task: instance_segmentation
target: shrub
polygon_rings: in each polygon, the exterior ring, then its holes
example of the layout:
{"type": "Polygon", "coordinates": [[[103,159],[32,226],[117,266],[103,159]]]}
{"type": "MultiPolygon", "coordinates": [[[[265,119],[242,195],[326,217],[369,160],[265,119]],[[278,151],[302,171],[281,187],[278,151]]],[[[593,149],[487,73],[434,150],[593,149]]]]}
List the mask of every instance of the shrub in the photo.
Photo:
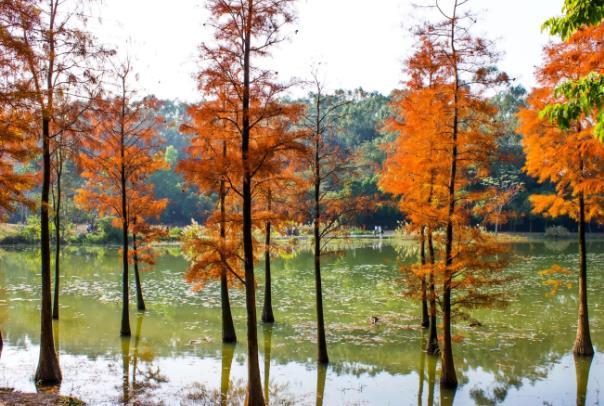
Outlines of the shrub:
{"type": "Polygon", "coordinates": [[[547,238],[560,239],[565,238],[569,238],[573,235],[563,226],[554,226],[546,228],[545,233],[545,237],[547,238]]]}

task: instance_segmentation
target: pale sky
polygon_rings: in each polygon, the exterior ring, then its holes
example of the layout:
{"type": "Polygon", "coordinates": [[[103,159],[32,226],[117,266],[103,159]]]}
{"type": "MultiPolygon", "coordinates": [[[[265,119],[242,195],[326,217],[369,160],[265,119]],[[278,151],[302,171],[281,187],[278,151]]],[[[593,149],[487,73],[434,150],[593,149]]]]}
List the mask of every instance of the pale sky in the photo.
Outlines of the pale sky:
{"type": "MultiPolygon", "coordinates": [[[[284,81],[294,78],[308,78],[312,65],[320,62],[328,87],[350,89],[361,87],[368,91],[376,90],[386,94],[400,86],[404,59],[409,56],[412,49],[413,37],[410,31],[426,15],[434,12],[412,6],[433,4],[433,0],[297,0],[297,21],[287,29],[289,40],[281,44],[273,54],[272,66],[284,81]]],[[[102,19],[90,21],[90,28],[100,40],[117,48],[120,54],[129,54],[140,77],[139,84],[141,93],[152,93],[159,97],[192,101],[201,99],[193,77],[198,68],[198,45],[212,36],[210,29],[202,26],[207,17],[204,0],[104,0],[96,12],[102,19]]],[[[471,0],[470,5],[478,19],[474,32],[495,41],[498,51],[504,54],[499,67],[528,88],[534,84],[533,71],[541,60],[542,46],[553,39],[539,30],[544,19],[560,13],[563,0],[471,0]]],[[[443,5],[449,0],[440,0],[443,5]]]]}

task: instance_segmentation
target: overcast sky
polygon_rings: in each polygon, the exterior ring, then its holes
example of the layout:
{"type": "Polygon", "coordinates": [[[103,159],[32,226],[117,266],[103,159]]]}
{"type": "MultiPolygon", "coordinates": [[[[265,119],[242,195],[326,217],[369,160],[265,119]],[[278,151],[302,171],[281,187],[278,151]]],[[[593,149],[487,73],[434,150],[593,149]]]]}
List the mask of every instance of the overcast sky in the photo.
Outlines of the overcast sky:
{"type": "MultiPolygon", "coordinates": [[[[386,94],[401,84],[403,60],[410,54],[413,38],[410,31],[430,11],[412,6],[433,4],[433,0],[297,0],[297,21],[288,30],[290,39],[281,45],[273,54],[274,67],[283,80],[308,77],[311,65],[318,63],[322,64],[328,87],[349,89],[361,87],[369,91],[376,90],[386,94]]],[[[193,76],[198,69],[198,45],[202,40],[210,38],[211,32],[203,24],[207,17],[204,0],[103,0],[96,13],[102,20],[90,21],[90,27],[99,39],[116,47],[120,53],[130,55],[140,76],[139,85],[143,93],[152,93],[159,97],[193,101],[200,98],[193,76]]],[[[472,0],[470,4],[478,19],[475,32],[496,42],[498,51],[503,53],[500,67],[528,88],[534,84],[534,67],[540,63],[542,47],[552,38],[540,32],[541,23],[549,17],[559,14],[563,0],[472,0]]]]}

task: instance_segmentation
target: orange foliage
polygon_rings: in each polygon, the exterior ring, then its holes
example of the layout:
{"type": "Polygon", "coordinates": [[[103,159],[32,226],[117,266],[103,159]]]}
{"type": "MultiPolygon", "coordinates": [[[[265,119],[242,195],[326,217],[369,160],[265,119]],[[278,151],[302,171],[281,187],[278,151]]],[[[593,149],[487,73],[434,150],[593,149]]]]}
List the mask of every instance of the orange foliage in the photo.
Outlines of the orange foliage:
{"type": "Polygon", "coordinates": [[[131,103],[122,96],[111,99],[99,99],[96,103],[95,114],[90,114],[89,118],[92,124],[92,134],[83,141],[83,151],[79,154],[83,170],[81,175],[86,181],[84,187],[78,190],[75,201],[80,208],[97,211],[101,216],[115,216],[114,225],[121,228],[126,224],[135,223],[142,227],[146,218],[158,216],[167,203],[165,200],[153,201],[153,187],[147,181],[150,175],[167,166],[159,149],[162,142],[157,130],[160,122],[153,112],[158,102],[153,99],[146,99],[137,103],[131,103]],[[123,192],[126,196],[126,213],[124,213],[121,202],[123,192]]]}
{"type": "MultiPolygon", "coordinates": [[[[204,193],[219,195],[219,205],[206,222],[203,228],[195,223],[184,236],[184,250],[192,264],[185,278],[197,289],[204,287],[208,281],[218,279],[225,270],[229,281],[244,280],[243,270],[241,196],[242,163],[240,159],[240,135],[237,129],[237,114],[233,110],[234,101],[219,91],[214,99],[189,108],[190,122],[181,126],[181,131],[191,136],[191,145],[188,149],[189,158],[179,162],[178,168],[188,183],[204,193]]],[[[292,204],[291,198],[296,190],[296,179],[293,169],[289,164],[294,152],[305,148],[300,141],[306,133],[290,128],[302,112],[301,106],[293,104],[273,104],[275,115],[268,119],[257,122],[250,134],[249,164],[253,175],[252,194],[254,198],[253,227],[259,232],[267,221],[279,225],[285,218],[284,213],[292,204]]],[[[254,257],[259,258],[259,244],[254,244],[254,257]]],[[[258,106],[258,100],[252,104],[258,106]]]]}
{"type": "Polygon", "coordinates": [[[35,138],[29,136],[27,126],[31,118],[20,116],[15,111],[5,111],[0,113],[0,218],[3,218],[13,210],[16,204],[32,205],[25,193],[34,186],[36,180],[34,174],[19,170],[19,166],[34,158],[37,147],[35,138]]]}
{"type": "MultiPolygon", "coordinates": [[[[471,218],[478,210],[486,218],[498,217],[501,223],[503,213],[496,212],[502,200],[510,197],[502,194],[494,194],[492,189],[477,187],[481,179],[488,175],[492,163],[497,157],[497,138],[502,132],[501,125],[493,120],[497,108],[474,86],[457,86],[453,80],[454,67],[447,53],[448,44],[436,32],[446,33],[444,26],[427,26],[418,32],[418,49],[406,63],[407,88],[397,94],[391,104],[394,116],[385,123],[385,129],[396,134],[396,139],[386,147],[387,156],[379,182],[380,188],[398,198],[399,207],[409,222],[408,229],[422,239],[426,237],[426,230],[434,233],[435,255],[439,260],[434,264],[420,263],[404,268],[420,279],[432,274],[436,286],[441,288],[448,282],[454,295],[451,303],[468,306],[489,305],[499,301],[499,294],[485,294],[480,291],[481,286],[500,286],[507,279],[500,274],[507,261],[506,250],[480,229],[471,226],[471,218]],[[445,260],[445,228],[450,221],[452,225],[453,237],[449,266],[445,260]],[[456,161],[457,168],[452,197],[449,186],[452,158],[456,161]],[[454,203],[454,212],[449,213],[450,198],[454,203]],[[455,124],[456,140],[452,137],[455,124]]],[[[474,80],[489,87],[506,80],[506,75],[481,71],[483,67],[473,63],[486,63],[493,58],[487,41],[464,37],[459,40],[458,68],[463,65],[466,72],[474,72],[474,80]]],[[[414,296],[421,296],[416,281],[410,281],[414,296]]]]}

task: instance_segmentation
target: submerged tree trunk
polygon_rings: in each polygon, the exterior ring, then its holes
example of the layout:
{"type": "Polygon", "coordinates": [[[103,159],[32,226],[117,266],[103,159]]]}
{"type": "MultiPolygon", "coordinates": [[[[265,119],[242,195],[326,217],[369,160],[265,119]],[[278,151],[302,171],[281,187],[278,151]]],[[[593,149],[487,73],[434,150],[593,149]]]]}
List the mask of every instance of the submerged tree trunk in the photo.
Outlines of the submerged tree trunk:
{"type": "Polygon", "coordinates": [[[51,163],[50,162],[50,119],[44,115],[42,122],[42,138],[43,173],[41,197],[41,283],[42,290],[41,307],[41,328],[39,360],[35,376],[35,381],[43,385],[53,385],[61,382],[62,376],[54,344],[52,324],[51,301],[51,266],[49,222],[49,200],[50,178],[51,163]]]}
{"type": "MultiPolygon", "coordinates": [[[[274,316],[272,306],[271,279],[271,260],[270,256],[271,244],[271,222],[267,221],[265,225],[265,282],[264,301],[262,317],[262,321],[266,323],[274,323],[274,316]]],[[[270,212],[272,208],[271,203],[272,196],[269,188],[267,199],[268,201],[268,211],[270,212]]],[[[269,402],[266,398],[265,401],[269,402]]]]}
{"type": "Polygon", "coordinates": [[[582,193],[579,198],[579,215],[580,215],[578,228],[579,240],[579,298],[578,325],[575,343],[574,342],[573,354],[581,356],[592,356],[594,351],[590,335],[590,330],[588,313],[587,280],[586,246],[585,213],[585,205],[584,196],[582,193]]]}
{"type": "Polygon", "coordinates": [[[146,309],[142,289],[142,287],[139,270],[139,261],[137,248],[137,239],[136,232],[132,234],[134,265],[134,271],[135,281],[137,300],[137,309],[140,311],[145,311],[146,309]]]}
{"type": "MultiPolygon", "coordinates": [[[[329,360],[326,341],[322,294],[321,265],[321,234],[320,229],[321,219],[320,196],[321,186],[320,157],[320,134],[319,111],[317,111],[317,128],[315,144],[315,150],[314,199],[314,258],[315,278],[316,300],[317,326],[318,364],[328,364],[329,360]]],[[[317,97],[317,109],[321,108],[317,97]]]]}
{"type": "Polygon", "coordinates": [[[249,406],[265,406],[264,401],[259,367],[255,285],[252,225],[252,196],[251,187],[252,177],[249,159],[250,125],[250,59],[252,30],[254,15],[253,1],[248,1],[244,37],[244,54],[242,112],[241,156],[243,169],[242,190],[242,215],[243,219],[242,230],[244,257],[245,285],[247,321],[248,373],[248,379],[245,404],[249,406]]]}
{"type": "MultiPolygon", "coordinates": [[[[422,317],[421,322],[421,326],[425,328],[429,326],[429,319],[427,299],[426,278],[423,274],[421,277],[421,298],[422,296],[421,305],[422,317]]],[[[425,227],[422,227],[420,233],[420,260],[422,266],[426,265],[425,242],[425,227]]]]}
{"type": "MultiPolygon", "coordinates": [[[[58,158],[57,166],[59,165],[56,172],[57,177],[56,180],[56,189],[54,221],[55,229],[55,257],[54,296],[52,318],[58,320],[59,318],[59,302],[60,280],[60,268],[61,238],[61,197],[62,199],[61,190],[62,159],[58,158]]],[[[60,154],[59,150],[57,153],[60,154]]]]}
{"type": "MultiPolygon", "coordinates": [[[[222,331],[222,339],[223,343],[235,343],[237,339],[232,316],[228,287],[228,282],[226,266],[223,266],[221,270],[220,286],[221,292],[222,331]]],[[[224,244],[226,237],[226,205],[225,207],[226,193],[225,180],[221,178],[219,194],[220,204],[220,238],[224,244]]],[[[226,161],[227,153],[227,146],[226,141],[223,141],[223,157],[226,161]]]]}
{"type": "MultiPolygon", "coordinates": [[[[426,349],[426,352],[431,355],[438,355],[439,349],[437,330],[437,311],[434,275],[433,270],[431,270],[428,276],[429,313],[429,331],[426,349]]],[[[429,260],[433,268],[435,262],[432,231],[428,229],[428,242],[429,260]]]]}

